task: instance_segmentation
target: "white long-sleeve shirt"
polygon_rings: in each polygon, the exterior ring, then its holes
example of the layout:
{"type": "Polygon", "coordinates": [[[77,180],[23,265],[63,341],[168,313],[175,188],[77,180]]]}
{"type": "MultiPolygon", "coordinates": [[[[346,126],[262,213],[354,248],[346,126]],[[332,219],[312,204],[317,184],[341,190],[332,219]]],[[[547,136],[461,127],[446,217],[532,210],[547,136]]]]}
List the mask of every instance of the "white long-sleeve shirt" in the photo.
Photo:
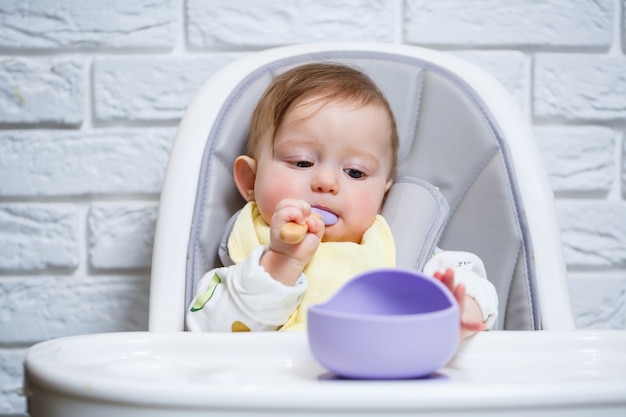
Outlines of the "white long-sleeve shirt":
{"type": "MultiPolygon", "coordinates": [[[[260,245],[244,261],[232,266],[213,269],[205,274],[198,283],[196,294],[187,312],[186,319],[188,330],[193,331],[216,332],[277,330],[285,323],[297,307],[307,287],[307,278],[302,273],[294,286],[287,286],[273,279],[260,264],[260,258],[268,248],[260,245]]],[[[455,270],[455,282],[465,284],[466,294],[475,299],[481,310],[488,329],[495,323],[498,310],[498,299],[495,288],[487,279],[486,272],[482,261],[475,255],[467,252],[447,251],[438,250],[425,266],[423,272],[428,275],[450,268],[455,270]]]]}

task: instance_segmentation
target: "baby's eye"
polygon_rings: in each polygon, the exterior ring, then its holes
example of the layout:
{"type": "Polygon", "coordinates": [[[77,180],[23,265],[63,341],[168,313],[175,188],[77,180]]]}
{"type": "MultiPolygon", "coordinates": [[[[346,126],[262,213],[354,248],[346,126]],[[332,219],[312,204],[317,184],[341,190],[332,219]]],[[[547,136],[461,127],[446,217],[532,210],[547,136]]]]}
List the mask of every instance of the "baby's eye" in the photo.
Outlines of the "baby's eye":
{"type": "Polygon", "coordinates": [[[366,175],[365,173],[356,169],[350,168],[344,169],[344,171],[349,177],[356,179],[360,179],[365,177],[366,175]]]}
{"type": "Polygon", "coordinates": [[[293,165],[299,168],[308,168],[314,165],[312,164],[314,163],[307,161],[295,161],[294,160],[293,165]]]}

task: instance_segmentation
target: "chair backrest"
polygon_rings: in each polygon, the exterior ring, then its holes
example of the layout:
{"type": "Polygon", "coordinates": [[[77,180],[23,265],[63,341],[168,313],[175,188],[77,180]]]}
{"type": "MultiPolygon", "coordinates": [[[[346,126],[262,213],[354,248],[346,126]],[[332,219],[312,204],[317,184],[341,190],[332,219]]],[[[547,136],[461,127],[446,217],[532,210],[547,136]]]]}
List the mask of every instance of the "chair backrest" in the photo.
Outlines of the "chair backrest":
{"type": "Polygon", "coordinates": [[[404,185],[394,185],[395,197],[387,201],[384,212],[392,217],[392,230],[397,241],[399,266],[418,268],[424,263],[424,254],[416,255],[424,241],[432,242],[443,228],[438,246],[445,250],[467,250],[481,257],[501,299],[497,329],[573,329],[560,237],[549,182],[528,123],[508,93],[488,74],[471,64],[451,55],[417,47],[385,44],[340,43],[336,44],[310,44],[279,48],[252,54],[233,63],[212,76],[199,91],[184,115],[173,147],[162,193],[155,237],[152,271],[150,310],[150,331],[182,331],[184,311],[203,272],[219,265],[218,249],[224,228],[232,214],[244,204],[232,182],[232,163],[245,147],[251,113],[264,90],[275,76],[294,66],[314,61],[340,62],[362,69],[380,86],[389,101],[396,118],[400,139],[398,172],[401,184],[409,183],[411,189],[404,198],[404,185]],[[447,209],[441,202],[437,188],[450,205],[446,223],[438,220],[447,209]],[[424,232],[422,216],[439,226],[424,232]],[[415,228],[403,226],[407,221],[416,223],[415,228]]]}

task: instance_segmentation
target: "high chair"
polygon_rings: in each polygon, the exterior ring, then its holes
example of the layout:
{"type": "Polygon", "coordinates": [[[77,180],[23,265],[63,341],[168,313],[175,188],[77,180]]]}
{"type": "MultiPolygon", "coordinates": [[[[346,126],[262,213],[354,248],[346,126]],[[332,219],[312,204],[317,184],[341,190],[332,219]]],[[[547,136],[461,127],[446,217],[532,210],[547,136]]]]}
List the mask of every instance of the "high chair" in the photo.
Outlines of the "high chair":
{"type": "Polygon", "coordinates": [[[574,331],[558,224],[550,185],[528,122],[506,90],[483,70],[452,55],[405,45],[353,43],[291,45],[251,54],[217,71],[200,89],[181,120],[163,186],[156,229],[151,278],[149,332],[90,335],[48,341],[31,348],[26,359],[26,391],[32,416],[114,415],[135,416],[280,413],[402,415],[420,412],[430,415],[510,415],[531,410],[550,415],[598,413],[610,414],[626,412],[626,337],[622,331],[574,331]],[[398,175],[382,209],[396,239],[398,266],[420,270],[436,246],[446,250],[463,250],[476,253],[483,261],[501,300],[496,328],[518,332],[484,332],[464,343],[452,363],[428,379],[413,381],[339,381],[313,360],[306,345],[306,333],[195,334],[184,332],[184,314],[202,274],[218,265],[223,232],[233,214],[244,204],[232,181],[232,162],[244,149],[252,110],[273,77],[291,67],[314,61],[340,62],[362,69],[380,86],[393,108],[400,136],[398,175]]]}
{"type": "Polygon", "coordinates": [[[150,308],[150,329],[158,331],[183,330],[185,306],[189,304],[197,282],[203,273],[219,265],[218,251],[225,223],[244,204],[232,181],[232,161],[243,152],[252,110],[273,77],[291,67],[311,61],[334,61],[356,66],[371,76],[384,92],[395,114],[400,138],[398,178],[385,204],[383,213],[390,223],[397,243],[399,266],[420,269],[436,243],[445,250],[463,250],[475,253],[483,260],[500,299],[498,329],[570,329],[574,327],[569,302],[565,267],[550,185],[527,120],[504,88],[480,69],[453,56],[419,48],[395,45],[340,45],[334,44],[287,47],[253,54],[222,69],[203,86],[188,108],[180,124],[162,191],[154,248],[150,308]]]}

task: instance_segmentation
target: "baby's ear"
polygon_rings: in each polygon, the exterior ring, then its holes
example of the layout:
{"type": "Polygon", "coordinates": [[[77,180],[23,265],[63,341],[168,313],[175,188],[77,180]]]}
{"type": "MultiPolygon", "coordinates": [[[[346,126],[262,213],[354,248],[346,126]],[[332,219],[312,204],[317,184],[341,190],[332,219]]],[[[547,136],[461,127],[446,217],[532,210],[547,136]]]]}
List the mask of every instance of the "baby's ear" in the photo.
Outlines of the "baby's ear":
{"type": "Polygon", "coordinates": [[[234,161],[233,172],[234,180],[237,188],[243,198],[248,202],[254,200],[254,187],[256,175],[257,164],[256,160],[248,156],[242,155],[234,161]]]}
{"type": "Polygon", "coordinates": [[[385,187],[385,194],[387,194],[392,186],[394,181],[391,179],[389,179],[386,184],[385,187]]]}

